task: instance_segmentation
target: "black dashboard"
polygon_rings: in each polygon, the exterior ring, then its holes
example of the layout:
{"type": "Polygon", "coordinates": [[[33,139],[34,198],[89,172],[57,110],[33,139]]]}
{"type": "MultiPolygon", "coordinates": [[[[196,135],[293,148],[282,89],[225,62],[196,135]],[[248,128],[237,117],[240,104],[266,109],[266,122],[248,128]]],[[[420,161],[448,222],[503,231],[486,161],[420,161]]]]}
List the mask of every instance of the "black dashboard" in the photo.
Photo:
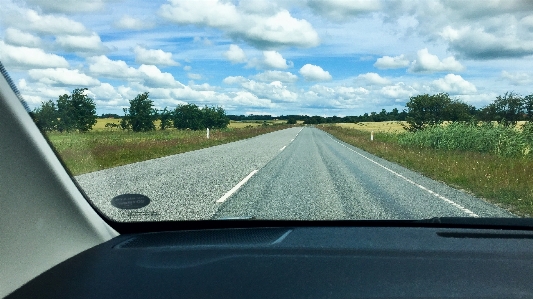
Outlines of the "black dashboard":
{"type": "Polygon", "coordinates": [[[468,229],[430,227],[273,227],[269,228],[235,228],[179,231],[121,235],[81,253],[48,270],[11,294],[6,298],[414,298],[533,298],[533,232],[521,230],[468,229]]]}

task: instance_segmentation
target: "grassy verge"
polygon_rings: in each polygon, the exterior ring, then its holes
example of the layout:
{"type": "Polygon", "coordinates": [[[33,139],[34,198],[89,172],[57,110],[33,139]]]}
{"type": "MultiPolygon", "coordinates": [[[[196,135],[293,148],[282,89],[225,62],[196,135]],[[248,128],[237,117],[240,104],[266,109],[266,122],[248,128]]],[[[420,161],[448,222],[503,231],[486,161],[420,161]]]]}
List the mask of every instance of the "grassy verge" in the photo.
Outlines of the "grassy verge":
{"type": "Polygon", "coordinates": [[[61,133],[55,132],[47,133],[48,138],[54,146],[66,165],[73,175],[77,175],[90,172],[127,164],[185,152],[227,143],[291,127],[286,125],[273,125],[269,126],[259,126],[236,129],[210,130],[210,139],[206,139],[206,131],[184,131],[172,129],[168,130],[137,133],[119,130],[97,130],[86,133],[61,133]]]}
{"type": "Polygon", "coordinates": [[[453,150],[441,150],[417,146],[399,145],[398,140],[400,135],[393,133],[374,132],[374,141],[371,141],[369,132],[336,126],[320,126],[323,130],[346,142],[378,156],[401,165],[459,189],[463,189],[500,206],[518,215],[531,217],[533,213],[533,159],[509,157],[487,153],[453,150]]]}

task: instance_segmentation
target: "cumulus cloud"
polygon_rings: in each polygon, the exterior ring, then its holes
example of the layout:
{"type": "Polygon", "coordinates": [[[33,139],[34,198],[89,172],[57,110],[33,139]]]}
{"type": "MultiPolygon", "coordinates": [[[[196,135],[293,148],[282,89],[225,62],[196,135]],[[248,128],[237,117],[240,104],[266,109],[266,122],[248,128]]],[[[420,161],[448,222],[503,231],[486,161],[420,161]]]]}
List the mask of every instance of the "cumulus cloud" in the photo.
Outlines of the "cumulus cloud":
{"type": "Polygon", "coordinates": [[[281,54],[275,51],[265,51],[263,52],[264,60],[264,65],[270,68],[286,69],[287,68],[291,66],[292,66],[292,62],[287,63],[286,59],[283,58],[281,54]]]}
{"type": "Polygon", "coordinates": [[[465,80],[459,75],[452,74],[448,74],[443,78],[438,79],[433,81],[433,86],[440,92],[444,92],[452,94],[471,94],[477,92],[476,87],[471,83],[465,80]]]}
{"type": "Polygon", "coordinates": [[[38,37],[29,33],[10,27],[6,29],[5,34],[4,41],[12,45],[19,46],[34,47],[38,47],[41,43],[41,39],[38,37]]]}
{"type": "Polygon", "coordinates": [[[232,44],[231,46],[230,44],[229,50],[224,53],[224,55],[227,59],[233,63],[243,63],[247,61],[247,58],[243,50],[237,45],[232,44]]]}
{"type": "Polygon", "coordinates": [[[89,12],[98,10],[102,9],[107,1],[103,0],[86,0],[82,1],[74,0],[48,1],[50,0],[26,0],[27,3],[39,6],[43,11],[50,12],[63,12],[67,13],[74,12],[89,12]]]}
{"type": "Polygon", "coordinates": [[[379,10],[382,6],[380,1],[356,0],[345,1],[337,0],[332,1],[330,0],[310,0],[306,2],[310,8],[316,13],[336,21],[341,21],[354,16],[379,10]]]}
{"type": "Polygon", "coordinates": [[[390,80],[387,79],[382,77],[379,74],[371,72],[370,73],[362,74],[357,76],[356,79],[361,79],[366,81],[371,84],[375,84],[384,85],[390,84],[390,80]]]}
{"type": "Polygon", "coordinates": [[[295,75],[289,72],[278,71],[276,70],[272,71],[270,70],[262,73],[257,74],[253,76],[253,78],[259,81],[266,82],[278,81],[290,83],[292,82],[296,82],[298,80],[298,76],[295,75]]]}
{"type": "Polygon", "coordinates": [[[135,60],[137,63],[146,64],[156,65],[173,66],[178,66],[179,64],[178,62],[174,61],[172,57],[172,53],[168,52],[165,52],[160,49],[155,50],[153,49],[146,49],[137,45],[134,49],[135,56],[136,54],[135,60]]]}
{"type": "Polygon", "coordinates": [[[409,70],[412,72],[433,72],[456,71],[461,71],[465,68],[451,56],[440,60],[436,55],[430,54],[427,48],[423,48],[417,52],[417,58],[412,64],[409,70]]]}
{"type": "Polygon", "coordinates": [[[414,87],[406,85],[405,83],[401,82],[398,83],[393,85],[385,86],[381,88],[380,92],[382,95],[387,97],[393,99],[405,100],[406,101],[412,96],[419,93],[419,91],[414,88],[414,87]]]}
{"type": "Polygon", "coordinates": [[[144,20],[134,18],[130,16],[126,15],[122,16],[119,20],[114,23],[116,27],[121,29],[130,30],[140,30],[152,28],[154,25],[153,23],[144,21],[144,20]]]}
{"type": "Polygon", "coordinates": [[[374,65],[374,67],[381,69],[391,69],[408,67],[410,63],[408,59],[407,60],[403,54],[400,54],[402,55],[392,57],[390,56],[384,56],[380,58],[379,57],[374,65]]]}
{"type": "Polygon", "coordinates": [[[151,87],[168,87],[181,86],[181,83],[177,82],[174,78],[171,73],[164,73],[159,70],[155,65],[146,65],[142,64],[138,69],[140,73],[141,77],[144,81],[144,83],[151,87]]]}
{"type": "Polygon", "coordinates": [[[521,72],[512,72],[502,71],[501,74],[502,78],[506,79],[513,85],[529,85],[533,83],[533,76],[531,73],[521,72]]]}
{"type": "Polygon", "coordinates": [[[79,72],[78,70],[72,70],[64,68],[49,68],[45,69],[31,69],[28,73],[31,79],[38,82],[49,85],[59,85],[80,86],[85,87],[99,85],[100,83],[98,80],[79,72]]]}
{"type": "Polygon", "coordinates": [[[125,79],[137,77],[137,70],[134,68],[127,65],[125,61],[119,60],[112,60],[104,55],[90,57],[86,60],[89,62],[89,71],[93,74],[110,78],[121,78],[125,79]]]}
{"type": "Polygon", "coordinates": [[[468,58],[477,59],[487,59],[504,58],[521,57],[533,54],[533,43],[530,36],[522,38],[516,36],[520,34],[509,34],[489,32],[484,28],[474,28],[467,26],[457,29],[447,26],[442,31],[440,35],[449,42],[450,48],[468,58]]]}
{"type": "Polygon", "coordinates": [[[0,41],[0,61],[7,66],[13,66],[19,68],[36,68],[59,67],[68,67],[69,65],[65,58],[54,54],[46,53],[41,49],[37,48],[23,47],[18,47],[5,44],[3,41],[0,41]]]}
{"type": "Polygon", "coordinates": [[[241,76],[229,76],[224,79],[223,82],[230,85],[238,85],[244,88],[258,97],[268,99],[274,102],[295,102],[298,98],[298,94],[292,91],[285,85],[280,81],[273,81],[269,83],[265,83],[247,79],[241,76]]]}
{"type": "Polygon", "coordinates": [[[89,36],[79,35],[64,35],[56,37],[56,43],[61,46],[65,50],[71,52],[101,52],[107,50],[107,49],[102,43],[99,36],[95,32],[89,36]]]}
{"type": "Polygon", "coordinates": [[[175,87],[184,86],[180,82],[175,80],[171,73],[162,72],[156,65],[148,65],[142,64],[138,69],[128,66],[123,60],[112,60],[104,55],[99,56],[94,56],[87,59],[89,63],[89,71],[93,74],[110,78],[114,78],[143,83],[150,87],[175,87]]]}
{"type": "Polygon", "coordinates": [[[217,28],[226,32],[229,36],[243,40],[259,48],[270,48],[282,46],[312,47],[319,44],[319,38],[317,33],[313,28],[311,24],[305,20],[293,18],[287,10],[280,10],[273,14],[267,15],[246,11],[230,2],[224,2],[216,0],[205,0],[202,6],[195,1],[181,1],[173,0],[171,3],[162,5],[160,9],[160,15],[170,21],[180,24],[192,24],[217,28]]]}
{"type": "Polygon", "coordinates": [[[21,20],[17,23],[17,27],[27,29],[31,31],[49,34],[69,34],[74,35],[81,34],[85,34],[87,31],[84,25],[80,23],[63,16],[47,15],[42,15],[33,10],[30,9],[20,12],[20,16],[21,20]]]}
{"type": "Polygon", "coordinates": [[[299,71],[300,74],[308,81],[327,81],[332,79],[332,77],[328,72],[324,70],[319,66],[314,65],[310,64],[305,64],[299,71]]]}
{"type": "Polygon", "coordinates": [[[203,78],[202,77],[200,74],[191,73],[188,73],[187,75],[189,79],[195,80],[199,80],[203,78]]]}

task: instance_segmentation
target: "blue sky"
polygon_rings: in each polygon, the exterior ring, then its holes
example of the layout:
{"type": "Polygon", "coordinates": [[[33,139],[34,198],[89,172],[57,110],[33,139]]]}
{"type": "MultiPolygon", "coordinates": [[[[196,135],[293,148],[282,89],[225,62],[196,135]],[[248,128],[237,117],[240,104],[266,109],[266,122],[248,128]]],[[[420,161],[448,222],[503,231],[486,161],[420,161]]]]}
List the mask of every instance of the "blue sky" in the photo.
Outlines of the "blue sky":
{"type": "Polygon", "coordinates": [[[97,113],[120,113],[138,93],[148,92],[158,109],[186,103],[223,106],[229,114],[301,114],[331,116],[359,115],[368,112],[404,108],[409,97],[419,94],[444,92],[480,108],[509,90],[524,95],[533,93],[533,3],[529,1],[437,1],[289,0],[280,1],[246,0],[239,1],[205,0],[140,1],[100,0],[85,1],[5,0],[0,8],[0,59],[10,73],[30,107],[81,87],[86,87],[97,105],[97,113]]]}

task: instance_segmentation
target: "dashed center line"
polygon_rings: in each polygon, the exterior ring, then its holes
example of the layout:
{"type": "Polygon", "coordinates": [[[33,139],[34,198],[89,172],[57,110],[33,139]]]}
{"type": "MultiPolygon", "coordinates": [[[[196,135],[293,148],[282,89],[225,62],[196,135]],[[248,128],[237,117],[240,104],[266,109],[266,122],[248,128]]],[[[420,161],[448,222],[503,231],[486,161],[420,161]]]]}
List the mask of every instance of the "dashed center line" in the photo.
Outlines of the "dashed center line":
{"type": "Polygon", "coordinates": [[[472,217],[480,217],[470,210],[439,194],[421,185],[402,175],[379,163],[354,150],[351,148],[329,136],[332,140],[343,146],[353,152],[373,163],[377,165],[408,182],[425,191],[450,204],[455,207],[472,217]]]}
{"type": "Polygon", "coordinates": [[[258,170],[254,170],[249,174],[242,180],[230,190],[223,196],[216,201],[218,203],[222,203],[224,202],[234,193],[251,178],[254,174],[258,172],[258,170]]]}
{"type": "Polygon", "coordinates": [[[283,146],[280,150],[281,151],[283,151],[286,147],[287,146],[283,146]]]}

